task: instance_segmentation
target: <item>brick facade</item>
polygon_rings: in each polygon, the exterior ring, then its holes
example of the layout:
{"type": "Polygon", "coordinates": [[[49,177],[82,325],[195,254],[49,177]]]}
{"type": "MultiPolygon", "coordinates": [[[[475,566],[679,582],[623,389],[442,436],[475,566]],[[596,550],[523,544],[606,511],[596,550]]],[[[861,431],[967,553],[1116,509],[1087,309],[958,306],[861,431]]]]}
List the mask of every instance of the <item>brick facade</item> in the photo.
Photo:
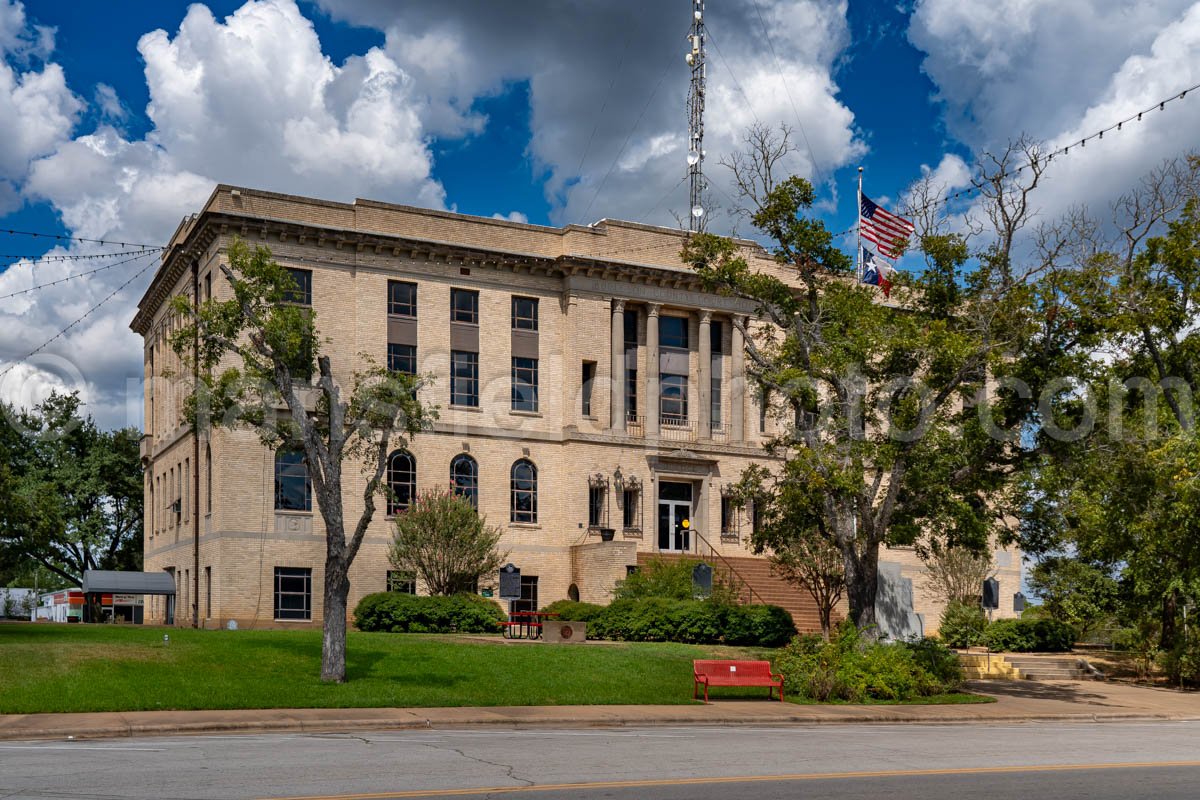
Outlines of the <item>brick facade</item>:
{"type": "MultiPolygon", "coordinates": [[[[703,292],[694,276],[677,262],[682,237],[675,231],[615,221],[557,229],[363,201],[341,204],[219,185],[202,211],[181,225],[131,327],[145,338],[146,422],[143,449],[146,478],[145,570],[172,570],[179,586],[177,620],[219,627],[234,619],[241,626],[311,625],[320,621],[325,537],[320,513],[275,511],[275,460],[250,431],[219,429],[196,443],[180,416],[188,383],[166,340],[176,325],[166,305],[169,298],[180,293],[222,296],[229,288],[217,269],[235,236],[269,247],[280,264],[312,272],[312,307],[335,377],[347,388],[364,354],[385,365],[389,338],[388,280],[417,284],[416,346],[419,373],[436,376],[421,398],[440,408],[437,423],[405,445],[415,459],[418,490],[450,485],[450,460],[465,452],[478,463],[480,513],[504,530],[502,545],[525,575],[537,575],[539,604],[574,595],[600,602],[627,568],[658,549],[658,485],[665,480],[692,486],[690,553],[759,562],[748,549],[749,523],[743,511],[721,531],[721,490],[752,463],[768,461],[760,446],[777,424],[768,414],[763,432],[755,394],[744,383],[732,319],[753,314],[749,303],[703,292]],[[479,408],[450,407],[451,288],[478,291],[479,408]],[[688,377],[686,423],[658,425],[646,408],[658,378],[652,353],[655,316],[687,318],[688,348],[658,359],[688,377]],[[511,329],[512,296],[537,298],[538,410],[511,411],[511,366],[514,347],[529,352],[511,329]],[[312,569],[311,620],[286,623],[275,618],[275,568],[312,569]],[[538,467],[538,518],[533,524],[510,523],[510,468],[520,458],[538,467]],[[604,526],[616,529],[616,542],[605,543],[588,523],[589,479],[602,482],[604,526]],[[612,372],[619,365],[637,365],[637,408],[614,416],[614,385],[623,407],[624,376],[612,372]],[[719,371],[720,419],[705,425],[713,371],[701,357],[706,334],[720,349],[708,362],[719,371]],[[637,347],[630,361],[614,337],[624,311],[637,315],[637,347]],[[627,530],[617,472],[626,488],[640,482],[639,509],[627,530]],[[595,370],[589,414],[584,414],[583,362],[595,370]]],[[[361,596],[385,589],[392,526],[380,510],[351,570],[351,609],[361,596]]],[[[361,484],[347,480],[345,508],[348,529],[362,512],[361,484]]],[[[741,245],[756,269],[778,273],[778,264],[750,242],[741,245]]],[[[1009,598],[1019,584],[1020,554],[1015,554],[1004,588],[1009,598]]],[[[147,607],[147,620],[164,621],[167,604],[159,597],[147,607]]],[[[892,555],[919,580],[919,570],[902,551],[892,555]]],[[[918,599],[918,610],[936,619],[935,609],[918,599]]],[[[797,591],[796,608],[808,600],[797,591]]]]}

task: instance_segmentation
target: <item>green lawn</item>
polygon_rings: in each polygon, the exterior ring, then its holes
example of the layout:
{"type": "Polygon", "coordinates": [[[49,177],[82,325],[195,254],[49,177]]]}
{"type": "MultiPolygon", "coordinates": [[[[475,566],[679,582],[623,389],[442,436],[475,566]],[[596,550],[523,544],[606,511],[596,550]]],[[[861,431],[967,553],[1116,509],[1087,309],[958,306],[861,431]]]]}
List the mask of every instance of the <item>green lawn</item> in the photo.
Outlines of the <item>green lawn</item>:
{"type": "MultiPolygon", "coordinates": [[[[114,626],[0,624],[0,713],[16,713],[193,709],[336,707],[402,707],[595,704],[679,704],[692,702],[691,659],[709,657],[764,658],[762,651],[672,644],[623,644],[582,646],[514,645],[419,635],[350,633],[348,648],[348,683],[328,686],[319,682],[320,631],[206,631],[114,626]],[[163,644],[163,633],[170,633],[170,645],[163,644]]],[[[766,689],[722,690],[720,697],[763,697],[766,689]]],[[[935,702],[960,702],[972,696],[939,697],[935,702]]]]}

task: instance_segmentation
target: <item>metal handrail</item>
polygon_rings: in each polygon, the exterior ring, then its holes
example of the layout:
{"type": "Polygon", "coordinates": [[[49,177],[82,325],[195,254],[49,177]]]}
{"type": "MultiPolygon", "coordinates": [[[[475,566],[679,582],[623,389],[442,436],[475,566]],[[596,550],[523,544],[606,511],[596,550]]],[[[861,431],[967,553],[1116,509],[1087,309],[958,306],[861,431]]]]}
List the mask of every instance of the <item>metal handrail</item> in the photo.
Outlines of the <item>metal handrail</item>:
{"type": "Polygon", "coordinates": [[[733,565],[721,554],[717,551],[707,539],[697,530],[693,530],[698,542],[702,542],[710,551],[711,555],[721,560],[725,567],[745,586],[749,593],[752,602],[757,596],[759,602],[765,604],[765,600],[754,589],[750,582],[741,576],[733,565]]]}

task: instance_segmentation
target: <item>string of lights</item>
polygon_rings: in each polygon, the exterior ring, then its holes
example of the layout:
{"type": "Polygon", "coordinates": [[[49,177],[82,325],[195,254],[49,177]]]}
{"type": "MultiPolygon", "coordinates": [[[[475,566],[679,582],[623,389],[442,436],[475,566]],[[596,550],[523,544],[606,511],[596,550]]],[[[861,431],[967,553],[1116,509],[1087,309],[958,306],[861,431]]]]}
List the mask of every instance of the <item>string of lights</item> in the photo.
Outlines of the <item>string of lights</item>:
{"type": "Polygon", "coordinates": [[[56,263],[71,261],[92,260],[161,252],[166,248],[155,247],[138,250],[126,250],[95,254],[66,254],[49,256],[35,255],[0,254],[0,259],[16,259],[5,263],[0,263],[0,269],[6,268],[30,261],[35,264],[56,263]]]}
{"type": "Polygon", "coordinates": [[[0,234],[6,234],[14,236],[26,236],[34,238],[41,238],[59,241],[71,241],[85,243],[91,243],[103,245],[111,245],[129,248],[152,249],[156,248],[163,249],[161,246],[141,243],[135,243],[77,237],[63,234],[55,234],[0,228],[0,234]]]}
{"type": "MultiPolygon", "coordinates": [[[[1180,91],[1142,110],[1132,114],[1105,127],[1048,153],[1028,160],[1013,169],[999,172],[994,178],[1002,180],[1021,174],[1024,170],[1051,163],[1055,158],[1068,155],[1072,148],[1083,149],[1088,141],[1103,139],[1105,134],[1124,130],[1124,127],[1132,122],[1142,122],[1145,115],[1158,111],[1165,111],[1168,103],[1183,99],[1200,88],[1200,82],[1180,91]]],[[[921,213],[948,204],[957,199],[972,197],[980,191],[981,184],[976,183],[971,186],[938,198],[923,205],[906,210],[911,214],[921,213]]],[[[837,238],[854,232],[856,228],[852,227],[832,235],[837,238]]]]}
{"type": "Polygon", "coordinates": [[[155,255],[160,251],[144,251],[131,258],[109,264],[87,271],[66,276],[56,280],[32,286],[25,289],[0,296],[0,301],[68,282],[75,279],[84,277],[98,273],[139,260],[147,256],[155,255]]]}
{"type": "MultiPolygon", "coordinates": [[[[155,266],[157,262],[151,261],[134,275],[68,325],[34,349],[20,358],[10,363],[0,374],[0,380],[16,367],[43,350],[52,343],[62,337],[68,332],[83,321],[149,270],[155,266]]],[[[152,254],[147,253],[137,258],[146,258],[152,254]]]]}

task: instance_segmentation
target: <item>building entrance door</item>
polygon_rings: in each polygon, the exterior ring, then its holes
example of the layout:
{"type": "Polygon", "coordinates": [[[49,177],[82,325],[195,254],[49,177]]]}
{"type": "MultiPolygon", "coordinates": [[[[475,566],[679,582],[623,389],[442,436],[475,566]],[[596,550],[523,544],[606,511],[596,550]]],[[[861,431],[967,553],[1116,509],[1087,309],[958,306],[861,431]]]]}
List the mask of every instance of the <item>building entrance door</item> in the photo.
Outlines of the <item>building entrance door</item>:
{"type": "Polygon", "coordinates": [[[691,548],[692,485],[688,483],[670,482],[659,481],[658,516],[658,545],[660,551],[688,552],[691,548]]]}

